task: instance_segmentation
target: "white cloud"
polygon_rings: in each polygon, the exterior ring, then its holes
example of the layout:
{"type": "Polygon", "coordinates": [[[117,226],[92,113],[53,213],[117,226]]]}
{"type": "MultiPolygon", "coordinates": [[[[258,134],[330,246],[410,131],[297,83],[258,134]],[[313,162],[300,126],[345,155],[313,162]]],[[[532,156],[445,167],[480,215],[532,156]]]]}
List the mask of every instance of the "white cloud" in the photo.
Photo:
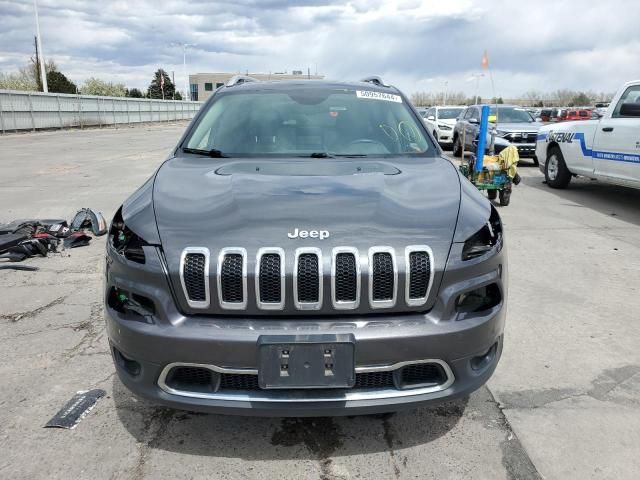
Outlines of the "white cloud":
{"type": "MultiPolygon", "coordinates": [[[[448,91],[464,90],[471,96],[475,91],[475,83],[466,80],[479,71],[482,51],[488,49],[497,95],[510,98],[530,89],[546,91],[567,88],[601,91],[614,91],[623,81],[640,77],[640,45],[636,31],[640,4],[634,0],[614,0],[586,5],[580,0],[526,2],[475,0],[428,1],[412,0],[356,0],[348,2],[315,0],[288,2],[284,0],[170,1],[125,1],[39,0],[41,27],[46,57],[53,58],[71,79],[80,83],[90,75],[145,89],[155,69],[175,70],[178,86],[182,86],[182,51],[170,43],[185,42],[198,44],[187,52],[189,73],[213,71],[243,71],[262,72],[317,68],[329,78],[352,80],[370,74],[379,74],[409,93],[416,90],[442,90],[446,81],[448,91]]],[[[34,20],[31,2],[5,0],[0,6],[0,71],[13,71],[26,64],[33,53],[34,20]]],[[[493,95],[487,76],[480,81],[481,96],[493,95]]]]}

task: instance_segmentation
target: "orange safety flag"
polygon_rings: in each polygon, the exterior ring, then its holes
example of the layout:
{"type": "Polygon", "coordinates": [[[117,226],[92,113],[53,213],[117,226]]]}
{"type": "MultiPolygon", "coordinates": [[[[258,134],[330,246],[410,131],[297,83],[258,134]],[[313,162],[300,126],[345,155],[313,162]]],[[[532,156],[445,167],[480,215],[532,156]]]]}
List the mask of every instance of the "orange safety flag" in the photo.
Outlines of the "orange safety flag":
{"type": "Polygon", "coordinates": [[[485,49],[482,59],[481,64],[483,69],[488,69],[489,67],[489,60],[488,55],[486,50],[485,49]]]}

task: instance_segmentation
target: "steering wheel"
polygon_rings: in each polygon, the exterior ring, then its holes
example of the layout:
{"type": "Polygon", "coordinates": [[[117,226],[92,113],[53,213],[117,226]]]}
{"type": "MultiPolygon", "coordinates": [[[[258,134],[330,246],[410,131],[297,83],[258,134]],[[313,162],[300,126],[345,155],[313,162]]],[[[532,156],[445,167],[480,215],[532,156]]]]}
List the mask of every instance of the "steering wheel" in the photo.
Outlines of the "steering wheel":
{"type": "Polygon", "coordinates": [[[406,121],[401,121],[398,125],[398,130],[401,136],[409,142],[413,143],[418,139],[418,134],[414,126],[406,121]]]}
{"type": "Polygon", "coordinates": [[[384,154],[389,153],[389,148],[381,142],[376,140],[364,138],[360,138],[352,141],[347,144],[345,148],[345,153],[350,153],[354,155],[380,154],[384,154]],[[356,147],[361,146],[358,148],[356,147]]]}
{"type": "Polygon", "coordinates": [[[361,138],[362,139],[357,139],[350,142],[347,146],[348,147],[352,146],[353,145],[375,145],[383,147],[386,151],[387,148],[383,143],[376,140],[361,138]]]}
{"type": "Polygon", "coordinates": [[[397,142],[399,141],[398,133],[391,127],[389,125],[385,124],[380,124],[379,127],[387,137],[389,137],[392,141],[397,142]]]}

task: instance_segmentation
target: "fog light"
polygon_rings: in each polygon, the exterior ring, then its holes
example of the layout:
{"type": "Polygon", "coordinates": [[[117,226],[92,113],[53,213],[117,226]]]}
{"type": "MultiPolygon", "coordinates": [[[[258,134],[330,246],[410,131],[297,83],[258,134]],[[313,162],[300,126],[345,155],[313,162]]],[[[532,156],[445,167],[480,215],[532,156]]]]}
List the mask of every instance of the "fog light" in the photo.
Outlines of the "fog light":
{"type": "Polygon", "coordinates": [[[472,358],[470,362],[471,370],[478,371],[483,369],[490,365],[495,357],[497,349],[498,341],[491,346],[488,351],[481,355],[472,358]]]}
{"type": "Polygon", "coordinates": [[[130,375],[134,377],[139,375],[141,371],[141,367],[140,363],[123,355],[119,350],[114,347],[113,350],[115,359],[117,364],[125,371],[130,375]]]}

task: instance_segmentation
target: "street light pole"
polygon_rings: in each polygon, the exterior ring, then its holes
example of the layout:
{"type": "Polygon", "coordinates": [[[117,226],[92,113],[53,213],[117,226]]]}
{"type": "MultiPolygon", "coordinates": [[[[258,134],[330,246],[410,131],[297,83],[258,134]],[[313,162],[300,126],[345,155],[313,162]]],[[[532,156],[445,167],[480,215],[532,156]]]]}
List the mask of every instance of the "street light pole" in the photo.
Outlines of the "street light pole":
{"type": "Polygon", "coordinates": [[[46,75],[46,69],[42,47],[41,42],[41,38],[39,24],[37,4],[37,0],[34,0],[34,8],[35,16],[36,30],[38,57],[37,59],[40,65],[40,74],[43,92],[48,93],[48,87],[46,75]]]}
{"type": "Polygon", "coordinates": [[[196,44],[192,44],[180,42],[172,42],[169,46],[181,46],[183,50],[183,66],[184,88],[185,96],[186,100],[190,100],[189,82],[186,69],[186,51],[188,47],[196,46],[196,44]]]}

